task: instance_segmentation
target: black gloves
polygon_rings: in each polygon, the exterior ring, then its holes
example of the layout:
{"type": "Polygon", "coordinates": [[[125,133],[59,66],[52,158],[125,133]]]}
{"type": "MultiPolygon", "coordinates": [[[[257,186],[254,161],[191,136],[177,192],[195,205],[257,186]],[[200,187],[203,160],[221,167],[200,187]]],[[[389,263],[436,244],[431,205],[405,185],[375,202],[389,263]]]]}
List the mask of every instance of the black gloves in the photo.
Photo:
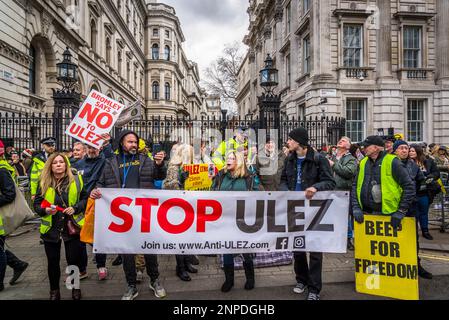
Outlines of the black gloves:
{"type": "Polygon", "coordinates": [[[401,212],[396,212],[392,214],[391,219],[391,224],[394,230],[398,229],[401,225],[401,222],[402,220],[405,216],[405,214],[401,212]]]}
{"type": "Polygon", "coordinates": [[[361,224],[362,223],[364,222],[364,216],[362,211],[357,209],[353,211],[353,215],[356,222],[361,224]]]}

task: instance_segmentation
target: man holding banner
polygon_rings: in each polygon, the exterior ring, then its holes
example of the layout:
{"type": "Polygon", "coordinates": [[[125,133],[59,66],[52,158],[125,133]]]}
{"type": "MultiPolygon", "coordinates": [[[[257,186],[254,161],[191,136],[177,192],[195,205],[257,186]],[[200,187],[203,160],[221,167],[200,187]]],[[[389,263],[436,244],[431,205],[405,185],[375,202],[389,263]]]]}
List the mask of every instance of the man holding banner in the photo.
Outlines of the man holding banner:
{"type": "Polygon", "coordinates": [[[358,292],[401,299],[417,299],[419,294],[417,278],[418,274],[416,256],[414,221],[409,218],[404,219],[408,212],[416,194],[415,186],[407,170],[397,156],[386,151],[382,137],[378,136],[369,136],[361,145],[364,149],[366,157],[361,161],[352,186],[351,202],[353,209],[353,215],[356,222],[356,241],[355,264],[356,288],[358,292]]]}
{"type": "Polygon", "coordinates": [[[384,148],[384,140],[379,136],[369,136],[361,145],[364,149],[366,157],[360,163],[356,178],[353,182],[351,203],[353,208],[353,214],[355,219],[359,224],[364,222],[363,214],[369,214],[386,215],[391,216],[391,223],[393,228],[397,229],[401,224],[402,219],[405,217],[416,194],[415,186],[407,171],[397,157],[386,152],[384,148]]]}
{"type": "MultiPolygon", "coordinates": [[[[285,162],[284,168],[281,179],[280,191],[305,191],[305,196],[309,201],[319,191],[326,191],[335,189],[335,182],[330,165],[327,159],[312,149],[309,145],[308,131],[304,128],[299,128],[289,132],[288,146],[290,153],[285,162]]],[[[319,294],[322,287],[322,262],[323,256],[322,252],[310,252],[310,263],[307,262],[307,256],[306,252],[294,252],[294,267],[296,275],[297,284],[293,291],[296,293],[303,293],[308,286],[308,300],[320,300],[319,294]]]]}
{"type": "MultiPolygon", "coordinates": [[[[118,140],[119,144],[119,153],[107,160],[100,179],[97,184],[97,188],[145,189],[155,189],[154,184],[154,179],[163,180],[166,175],[163,164],[164,156],[160,153],[156,154],[153,161],[145,155],[138,154],[138,146],[139,136],[134,132],[126,130],[121,132],[118,140]]],[[[137,278],[135,259],[135,254],[123,255],[123,267],[128,287],[121,300],[132,300],[138,296],[137,286],[136,288],[137,278]]],[[[157,255],[144,255],[148,274],[151,280],[149,287],[153,290],[156,297],[161,298],[166,296],[165,290],[160,283],[158,278],[159,274],[158,268],[157,255]]],[[[94,189],[91,194],[92,198],[97,199],[101,198],[101,193],[98,189],[94,189]]]]}

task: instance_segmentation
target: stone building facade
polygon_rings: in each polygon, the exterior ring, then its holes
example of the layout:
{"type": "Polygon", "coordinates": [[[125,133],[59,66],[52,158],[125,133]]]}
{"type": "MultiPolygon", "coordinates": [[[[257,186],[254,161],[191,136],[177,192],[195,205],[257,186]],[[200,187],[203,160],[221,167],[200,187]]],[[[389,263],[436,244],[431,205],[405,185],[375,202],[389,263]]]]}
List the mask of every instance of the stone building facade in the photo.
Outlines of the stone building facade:
{"type": "Polygon", "coordinates": [[[355,141],[360,141],[368,135],[380,133],[382,128],[387,134],[387,128],[394,128],[395,132],[404,133],[407,141],[449,143],[449,54],[449,1],[431,0],[353,0],[250,0],[248,10],[250,21],[249,32],[243,41],[249,46],[248,58],[250,71],[251,113],[257,113],[256,97],[261,94],[258,77],[267,54],[271,55],[279,72],[279,85],[276,92],[282,95],[281,113],[291,116],[341,116],[347,118],[347,134],[355,141]]]}
{"type": "Polygon", "coordinates": [[[51,112],[53,108],[52,88],[58,88],[56,64],[62,60],[62,54],[68,46],[79,68],[80,92],[86,96],[91,89],[95,89],[123,103],[127,104],[139,99],[145,102],[145,116],[155,114],[176,115],[174,114],[196,115],[202,107],[202,91],[198,84],[199,76],[196,64],[187,59],[181,45],[184,39],[174,8],[152,1],[148,4],[143,0],[0,0],[0,110],[22,112],[51,112]],[[159,93],[155,100],[152,83],[159,81],[159,93]],[[152,47],[156,42],[159,46],[158,58],[154,59],[152,47]],[[153,32],[159,28],[158,38],[153,32]],[[166,47],[170,48],[166,58],[166,47]]]}

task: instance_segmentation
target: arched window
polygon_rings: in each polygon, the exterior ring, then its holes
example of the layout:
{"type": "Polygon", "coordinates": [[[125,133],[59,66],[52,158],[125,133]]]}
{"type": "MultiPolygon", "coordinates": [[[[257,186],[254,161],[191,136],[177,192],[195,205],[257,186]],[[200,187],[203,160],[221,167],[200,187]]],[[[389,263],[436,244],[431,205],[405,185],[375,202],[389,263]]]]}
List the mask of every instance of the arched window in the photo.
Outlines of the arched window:
{"type": "Polygon", "coordinates": [[[165,57],[165,60],[170,61],[170,48],[169,46],[165,46],[164,55],[165,55],[164,59],[165,57]]]}
{"type": "Polygon", "coordinates": [[[91,31],[90,35],[91,45],[92,50],[97,51],[97,27],[95,22],[96,21],[92,19],[90,25],[91,31]]]}
{"type": "Polygon", "coordinates": [[[97,85],[95,84],[94,83],[91,87],[91,91],[94,90],[99,91],[99,89],[97,85]]]}
{"type": "Polygon", "coordinates": [[[171,99],[171,87],[169,83],[167,81],[165,84],[165,100],[168,101],[171,99]]]}
{"type": "Polygon", "coordinates": [[[33,45],[30,45],[29,53],[30,57],[29,74],[29,92],[33,94],[36,94],[36,51],[33,45]]]}
{"type": "Polygon", "coordinates": [[[152,59],[154,60],[158,60],[159,58],[159,48],[158,44],[153,44],[152,49],[152,59]]]}
{"type": "Polygon", "coordinates": [[[111,49],[112,51],[111,41],[109,37],[106,37],[106,62],[109,64],[111,64],[111,49]]]}
{"type": "Polygon", "coordinates": [[[159,83],[156,81],[154,81],[152,85],[152,94],[153,100],[159,100],[159,83]]]}

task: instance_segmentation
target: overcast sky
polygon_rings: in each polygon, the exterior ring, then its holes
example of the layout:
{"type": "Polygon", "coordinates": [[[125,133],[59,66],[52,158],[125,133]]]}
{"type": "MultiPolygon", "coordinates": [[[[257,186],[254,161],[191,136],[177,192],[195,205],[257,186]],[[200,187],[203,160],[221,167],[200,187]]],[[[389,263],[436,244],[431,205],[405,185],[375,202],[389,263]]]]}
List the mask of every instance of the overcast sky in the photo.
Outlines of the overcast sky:
{"type": "Polygon", "coordinates": [[[242,42],[243,38],[247,32],[249,21],[248,15],[246,11],[248,6],[248,0],[158,0],[157,2],[166,4],[175,8],[177,16],[180,20],[182,29],[186,40],[184,47],[188,59],[198,63],[202,79],[203,77],[203,70],[221,54],[225,44],[237,41],[242,42]]]}

